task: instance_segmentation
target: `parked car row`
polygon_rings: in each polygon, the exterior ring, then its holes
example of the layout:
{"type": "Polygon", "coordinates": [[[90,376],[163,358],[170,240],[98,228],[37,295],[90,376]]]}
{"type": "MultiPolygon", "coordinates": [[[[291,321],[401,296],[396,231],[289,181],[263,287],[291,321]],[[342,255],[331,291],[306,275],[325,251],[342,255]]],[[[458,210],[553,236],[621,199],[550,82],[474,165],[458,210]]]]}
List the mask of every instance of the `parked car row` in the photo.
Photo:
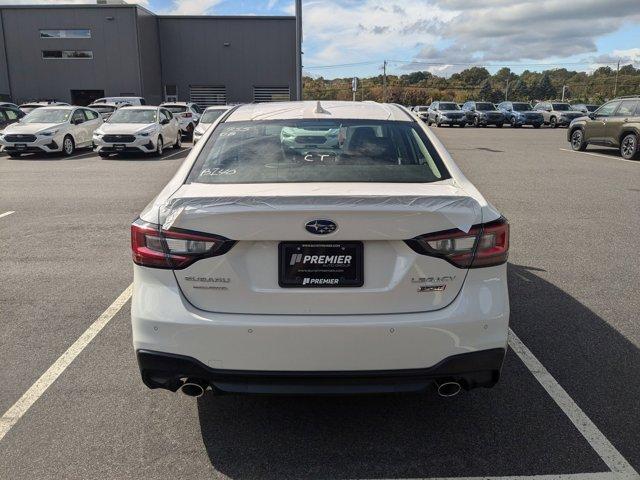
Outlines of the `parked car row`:
{"type": "Polygon", "coordinates": [[[161,155],[166,147],[181,148],[183,134],[193,133],[194,144],[215,120],[231,107],[227,106],[208,107],[202,114],[197,104],[181,102],[165,103],[159,106],[148,106],[138,101],[136,106],[128,102],[132,100],[123,98],[100,99],[88,107],[55,104],[41,105],[25,114],[16,106],[0,106],[0,143],[6,153],[13,157],[19,157],[26,153],[61,153],[68,156],[73,154],[77,148],[92,147],[102,158],[112,154],[133,153],[144,153],[161,155]]]}
{"type": "Polygon", "coordinates": [[[540,102],[533,106],[526,102],[520,102],[504,101],[497,105],[484,101],[468,101],[463,104],[444,101],[435,101],[429,106],[416,106],[411,109],[416,115],[430,125],[442,126],[446,125],[464,127],[469,124],[478,127],[484,127],[492,125],[500,129],[504,124],[508,124],[515,128],[529,125],[535,128],[539,128],[543,125],[548,125],[553,128],[569,125],[573,119],[583,116],[595,110],[598,106],[583,104],[572,105],[564,102],[540,102]]]}
{"type": "Polygon", "coordinates": [[[618,98],[606,103],[596,110],[571,122],[567,134],[567,139],[570,143],[573,150],[584,151],[588,145],[594,145],[617,148],[624,159],[631,160],[636,160],[640,158],[640,96],[631,96],[618,98]]]}

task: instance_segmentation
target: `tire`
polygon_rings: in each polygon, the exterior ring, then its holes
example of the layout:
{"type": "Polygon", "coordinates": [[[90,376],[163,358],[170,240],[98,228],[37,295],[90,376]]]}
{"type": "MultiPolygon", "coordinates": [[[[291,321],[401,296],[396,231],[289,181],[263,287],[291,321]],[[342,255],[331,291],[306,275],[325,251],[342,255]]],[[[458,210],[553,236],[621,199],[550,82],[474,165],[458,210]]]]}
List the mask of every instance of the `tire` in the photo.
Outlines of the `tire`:
{"type": "Polygon", "coordinates": [[[533,127],[536,129],[541,128],[541,124],[536,124],[538,123],[534,124],[533,123],[533,127]]]}
{"type": "Polygon", "coordinates": [[[157,157],[161,157],[163,153],[163,141],[162,136],[159,136],[157,140],[156,149],[153,153],[153,155],[157,157]]]}
{"type": "Polygon", "coordinates": [[[431,120],[429,119],[431,118],[427,118],[426,122],[427,124],[427,126],[431,126],[432,124],[431,120]]]}
{"type": "Polygon", "coordinates": [[[194,131],[195,127],[194,125],[190,123],[187,127],[186,133],[186,137],[190,139],[192,139],[193,135],[193,131],[194,131]]]}
{"type": "Polygon", "coordinates": [[[173,145],[173,148],[176,149],[181,149],[182,145],[182,140],[180,132],[179,131],[176,137],[176,141],[173,145]]]}
{"type": "Polygon", "coordinates": [[[555,116],[551,116],[550,119],[549,124],[551,128],[558,128],[558,125],[557,120],[555,116]]]}
{"type": "Polygon", "coordinates": [[[15,152],[7,152],[10,157],[13,158],[19,158],[23,155],[21,153],[15,152]]]}
{"type": "Polygon", "coordinates": [[[636,160],[640,158],[639,141],[638,136],[633,133],[626,133],[623,137],[620,143],[620,151],[621,155],[624,159],[631,160],[636,160]]]}
{"type": "Polygon", "coordinates": [[[510,121],[510,124],[512,128],[516,128],[518,127],[515,117],[512,117],[510,121]]]}
{"type": "Polygon", "coordinates": [[[463,128],[467,125],[465,124],[467,123],[463,122],[459,124],[459,128],[463,128]]]}
{"type": "Polygon", "coordinates": [[[580,128],[576,128],[571,134],[570,141],[572,150],[577,151],[584,151],[588,145],[585,141],[583,132],[580,128]]]}
{"type": "Polygon", "coordinates": [[[439,118],[437,116],[435,122],[436,127],[441,127],[442,125],[439,118]]]}
{"type": "Polygon", "coordinates": [[[502,128],[503,126],[503,124],[501,123],[499,124],[494,125],[497,127],[495,128],[502,128]]]}
{"type": "Polygon", "coordinates": [[[65,156],[72,156],[75,151],[75,144],[73,139],[70,135],[66,135],[63,140],[63,142],[62,151],[65,156]]]}
{"type": "Polygon", "coordinates": [[[476,117],[478,116],[474,117],[473,124],[475,128],[479,128],[479,126],[480,126],[478,117],[476,117]]]}

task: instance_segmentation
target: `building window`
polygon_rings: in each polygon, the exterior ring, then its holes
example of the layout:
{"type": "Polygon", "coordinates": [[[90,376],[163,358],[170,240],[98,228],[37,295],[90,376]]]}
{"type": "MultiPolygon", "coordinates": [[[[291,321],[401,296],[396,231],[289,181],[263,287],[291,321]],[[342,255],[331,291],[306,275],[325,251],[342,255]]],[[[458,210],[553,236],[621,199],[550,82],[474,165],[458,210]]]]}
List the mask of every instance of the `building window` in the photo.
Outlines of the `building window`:
{"type": "Polygon", "coordinates": [[[267,102],[290,101],[290,91],[289,86],[272,86],[268,87],[262,86],[254,86],[254,102],[267,102]]]}
{"type": "Polygon", "coordinates": [[[40,29],[40,38],[91,38],[91,29],[40,29]]]}
{"type": "Polygon", "coordinates": [[[42,58],[45,59],[93,59],[93,52],[89,50],[42,50],[42,58]]]}

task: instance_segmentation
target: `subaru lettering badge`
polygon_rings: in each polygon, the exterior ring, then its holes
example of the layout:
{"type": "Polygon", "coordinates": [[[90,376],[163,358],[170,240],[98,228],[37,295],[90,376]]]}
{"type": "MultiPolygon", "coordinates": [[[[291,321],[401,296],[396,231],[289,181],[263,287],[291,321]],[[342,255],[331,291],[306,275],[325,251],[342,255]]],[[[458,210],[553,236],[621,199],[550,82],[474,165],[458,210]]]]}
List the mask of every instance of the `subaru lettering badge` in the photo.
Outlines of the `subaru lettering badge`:
{"type": "Polygon", "coordinates": [[[332,233],[336,231],[338,227],[336,223],[330,220],[316,219],[318,220],[313,220],[306,223],[305,227],[307,231],[313,234],[322,235],[328,234],[332,233]]]}

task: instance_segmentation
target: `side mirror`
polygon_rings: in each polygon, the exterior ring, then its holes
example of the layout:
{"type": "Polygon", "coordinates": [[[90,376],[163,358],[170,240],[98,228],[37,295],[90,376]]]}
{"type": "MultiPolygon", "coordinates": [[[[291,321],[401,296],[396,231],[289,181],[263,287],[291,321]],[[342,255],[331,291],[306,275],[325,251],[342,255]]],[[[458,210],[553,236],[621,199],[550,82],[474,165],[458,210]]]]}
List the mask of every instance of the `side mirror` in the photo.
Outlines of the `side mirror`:
{"type": "Polygon", "coordinates": [[[596,116],[595,112],[590,112],[592,113],[588,113],[590,114],[588,115],[591,120],[593,120],[597,117],[596,116]]]}
{"type": "Polygon", "coordinates": [[[169,123],[169,119],[165,119],[167,118],[163,119],[162,119],[160,123],[162,125],[167,125],[169,123]]]}

